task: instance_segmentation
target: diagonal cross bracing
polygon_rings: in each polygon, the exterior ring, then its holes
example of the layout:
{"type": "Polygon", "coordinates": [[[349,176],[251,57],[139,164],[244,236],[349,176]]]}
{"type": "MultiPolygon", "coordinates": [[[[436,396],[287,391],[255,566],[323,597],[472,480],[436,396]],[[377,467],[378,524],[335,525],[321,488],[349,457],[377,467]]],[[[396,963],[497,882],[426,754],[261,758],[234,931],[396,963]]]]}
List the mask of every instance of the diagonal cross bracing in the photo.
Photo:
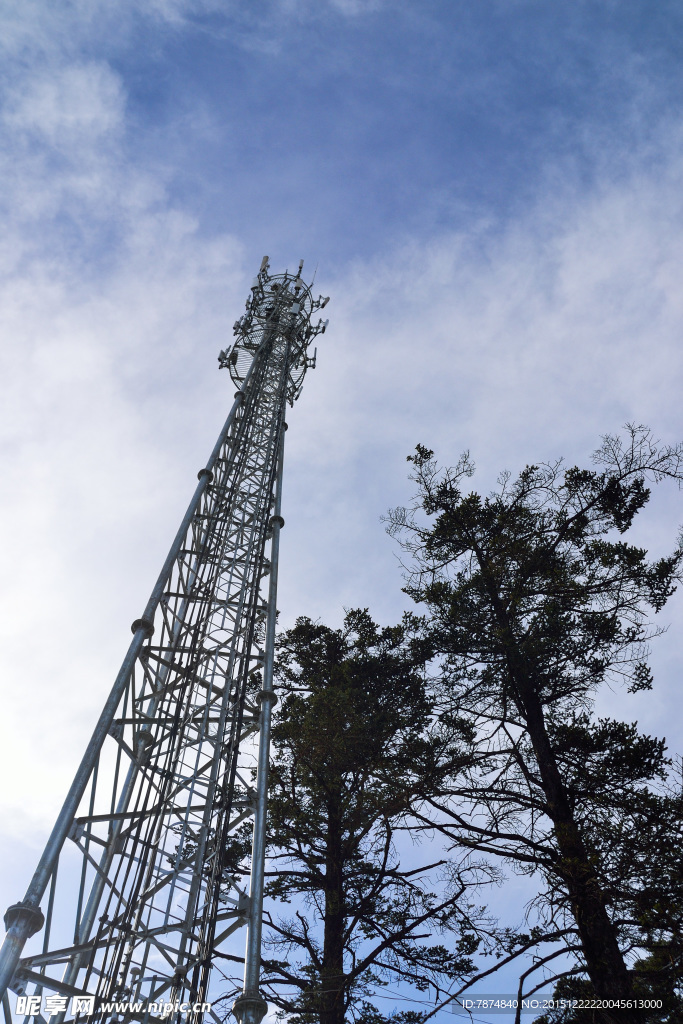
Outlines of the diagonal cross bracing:
{"type": "Polygon", "coordinates": [[[104,1011],[101,1004],[114,1001],[147,1004],[160,998],[179,1003],[203,1004],[209,995],[212,959],[221,942],[254,911],[230,862],[230,836],[264,800],[262,760],[266,759],[271,688],[275,604],[274,578],[265,598],[261,588],[276,569],[285,408],[298,397],[307,367],[315,364],[308,354],[309,343],[326,325],[311,325],[310,314],[328,300],[314,299],[298,273],[271,276],[265,259],[242,318],[235,324],[236,344],[218,358],[239,387],[230,415],[214,449],[144,613],[133,624],[133,640],[25,898],[6,912],[8,935],[0,955],[0,992],[9,984],[16,992],[84,993],[95,997],[95,1019],[150,1019],[148,1010],[104,1011]],[[256,791],[246,779],[245,745],[260,726],[262,750],[256,791]]]}

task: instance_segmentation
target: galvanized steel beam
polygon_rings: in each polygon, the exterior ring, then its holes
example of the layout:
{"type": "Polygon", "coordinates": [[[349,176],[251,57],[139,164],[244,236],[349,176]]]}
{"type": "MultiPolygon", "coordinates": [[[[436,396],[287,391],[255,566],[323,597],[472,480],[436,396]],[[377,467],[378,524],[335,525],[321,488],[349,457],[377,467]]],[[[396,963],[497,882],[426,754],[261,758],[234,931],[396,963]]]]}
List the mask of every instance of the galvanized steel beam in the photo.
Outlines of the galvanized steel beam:
{"type": "MultiPolygon", "coordinates": [[[[151,1020],[149,1003],[203,1004],[210,1000],[213,957],[236,927],[249,921],[243,1002],[235,1008],[246,1024],[259,1019],[259,978],[270,721],[273,698],[273,667],[286,403],[293,403],[315,358],[308,355],[311,340],[327,326],[310,318],[327,300],[314,298],[298,274],[271,275],[265,258],[242,317],[235,325],[236,343],[218,357],[239,388],[232,406],[142,615],[132,623],[133,639],[26,894],[6,912],[7,935],[0,954],[0,993],[52,992],[64,997],[78,993],[95,997],[95,1011],[88,1020],[151,1020]],[[230,859],[231,834],[255,811],[250,895],[230,859]],[[256,792],[246,774],[245,743],[260,730],[256,792]],[[22,954],[31,937],[42,931],[41,948],[22,954]],[[131,1004],[129,1010],[102,1009],[110,1001],[131,1004]],[[267,601],[260,592],[264,578],[270,576],[267,601]]],[[[182,1017],[199,1022],[204,1010],[198,1009],[182,1017]]]]}

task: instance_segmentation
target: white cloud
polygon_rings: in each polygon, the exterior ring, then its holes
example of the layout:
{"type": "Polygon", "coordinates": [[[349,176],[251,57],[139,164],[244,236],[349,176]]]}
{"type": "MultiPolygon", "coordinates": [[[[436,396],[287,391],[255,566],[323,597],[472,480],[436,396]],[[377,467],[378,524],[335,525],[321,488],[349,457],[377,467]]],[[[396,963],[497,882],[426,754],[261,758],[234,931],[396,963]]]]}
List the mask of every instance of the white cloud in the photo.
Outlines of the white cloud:
{"type": "Polygon", "coordinates": [[[112,47],[127,40],[132,32],[146,20],[172,28],[182,25],[188,17],[211,13],[230,12],[234,6],[233,0],[120,0],[114,5],[105,0],[74,0],[58,5],[46,0],[9,0],[3,5],[0,50],[23,61],[30,55],[34,59],[38,55],[48,58],[62,57],[79,53],[84,45],[94,39],[105,41],[112,47]]]}
{"type": "MultiPolygon", "coordinates": [[[[647,422],[667,442],[683,438],[680,391],[682,365],[683,299],[679,281],[683,267],[683,150],[673,142],[662,149],[659,164],[604,184],[592,194],[543,195],[535,208],[500,233],[485,224],[464,234],[445,234],[353,268],[335,281],[322,280],[323,291],[332,293],[330,330],[320,345],[319,368],[291,417],[296,439],[288,466],[289,535],[283,545],[283,607],[338,617],[340,604],[370,604],[384,619],[398,614],[400,578],[391,541],[383,536],[378,516],[410,495],[405,457],[418,441],[435,449],[442,463],[452,462],[468,447],[480,469],[472,485],[487,492],[503,467],[517,472],[524,463],[562,456],[585,465],[603,433],[619,431],[626,421],[647,422]]],[[[633,701],[617,713],[637,715],[647,728],[667,734],[675,749],[683,748],[683,731],[661,712],[674,702],[678,682],[671,673],[673,633],[655,647],[655,664],[661,667],[656,695],[633,701]]],[[[662,485],[644,516],[640,536],[657,553],[671,550],[683,512],[680,491],[662,485]]],[[[661,619],[677,621],[681,607],[674,602],[661,619]]]]}
{"type": "MultiPolygon", "coordinates": [[[[664,169],[609,185],[590,197],[543,198],[535,211],[500,235],[487,226],[406,246],[369,265],[360,263],[321,288],[332,294],[331,327],[319,345],[319,363],[290,419],[281,599],[285,623],[301,612],[338,619],[343,604],[368,604],[385,620],[397,615],[403,602],[394,551],[378,515],[408,495],[405,456],[418,441],[434,446],[445,462],[469,446],[481,469],[475,485],[487,489],[501,468],[562,454],[584,462],[602,432],[616,430],[627,419],[648,422],[671,441],[681,434],[679,394],[683,311],[680,293],[682,202],[679,151],[672,146],[664,169]]],[[[142,171],[123,164],[93,127],[91,145],[100,160],[100,184],[84,208],[100,196],[122,236],[111,265],[96,275],[84,275],[81,254],[49,241],[13,262],[0,295],[3,373],[4,519],[8,541],[3,550],[3,675],[9,682],[2,756],[17,778],[5,818],[25,836],[41,833],[34,817],[16,817],[27,800],[46,828],[125,648],[128,625],[143,603],[230,397],[230,385],[215,373],[215,356],[243,302],[245,282],[240,245],[229,237],[201,238],[192,219],[165,204],[163,193],[142,171]],[[32,695],[31,743],[25,739],[26,693],[32,695]]],[[[681,516],[677,495],[671,492],[652,521],[651,541],[665,549],[681,516]]],[[[64,208],[64,180],[34,178],[46,195],[41,209],[64,208]]],[[[22,252],[21,228],[33,218],[29,209],[9,239],[22,252]]]]}
{"type": "MultiPolygon", "coordinates": [[[[273,0],[257,6],[237,0],[120,0],[114,5],[107,0],[74,0],[58,5],[46,0],[9,0],[3,5],[0,51],[10,58],[18,58],[23,64],[28,59],[56,60],[73,59],[92,41],[105,41],[111,49],[126,45],[145,22],[174,32],[189,25],[200,26],[206,18],[213,18],[212,31],[221,20],[240,36],[239,26],[253,26],[270,38],[279,34],[291,19],[302,19],[320,15],[321,5],[310,0],[273,0]]],[[[366,14],[386,6],[388,0],[326,0],[322,10],[329,9],[350,17],[366,14]]]]}
{"type": "Polygon", "coordinates": [[[82,157],[84,148],[90,149],[101,142],[104,137],[119,133],[123,125],[124,97],[121,81],[105,63],[88,63],[55,68],[51,71],[42,71],[10,92],[5,104],[4,117],[5,124],[10,130],[37,135],[42,142],[68,153],[71,159],[82,157]]]}
{"type": "Polygon", "coordinates": [[[241,247],[231,236],[202,239],[192,218],[170,206],[161,186],[147,171],[128,161],[119,142],[125,126],[125,93],[119,77],[104,63],[77,63],[30,70],[17,80],[2,112],[5,135],[0,200],[5,216],[0,263],[0,433],[4,490],[2,505],[5,542],[0,553],[3,702],[1,769],[14,782],[4,796],[6,835],[37,842],[55,811],[111,679],[111,668],[125,647],[128,621],[142,604],[186,499],[185,481],[210,444],[228,382],[205,402],[202,393],[244,290],[241,247]],[[115,578],[121,548],[130,556],[123,577],[115,578]],[[195,447],[186,436],[187,423],[206,444],[195,447]]]}

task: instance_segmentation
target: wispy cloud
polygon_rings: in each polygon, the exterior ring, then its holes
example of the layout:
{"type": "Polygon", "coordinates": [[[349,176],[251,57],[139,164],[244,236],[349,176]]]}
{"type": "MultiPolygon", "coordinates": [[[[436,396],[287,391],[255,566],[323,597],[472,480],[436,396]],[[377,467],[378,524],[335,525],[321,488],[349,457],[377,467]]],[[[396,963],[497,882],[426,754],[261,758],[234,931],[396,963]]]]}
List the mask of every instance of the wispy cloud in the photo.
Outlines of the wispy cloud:
{"type": "MultiPolygon", "coordinates": [[[[682,361],[683,305],[679,283],[683,258],[683,151],[673,124],[656,166],[603,182],[593,191],[546,195],[501,233],[486,224],[462,233],[443,233],[428,240],[408,244],[369,263],[361,262],[323,288],[332,293],[332,326],[321,347],[320,369],[306,389],[294,425],[298,445],[288,466],[288,485],[295,493],[283,571],[283,608],[309,607],[311,614],[334,615],[340,604],[373,604],[386,618],[398,614],[400,578],[393,549],[377,520],[385,509],[410,497],[405,457],[418,441],[435,449],[442,463],[452,462],[468,448],[480,469],[473,485],[486,492],[504,467],[516,472],[526,463],[562,456],[585,466],[602,433],[619,431],[626,421],[647,422],[669,442],[683,435],[679,395],[682,361]]],[[[682,511],[679,491],[661,488],[644,520],[642,542],[663,553],[673,546],[682,511]]],[[[677,683],[666,668],[672,655],[667,640],[656,651],[662,670],[657,698],[631,702],[632,714],[668,735],[675,749],[683,745],[683,736],[671,722],[656,721],[677,683]]],[[[674,604],[664,618],[680,614],[674,604]]]]}
{"type": "MultiPolygon", "coordinates": [[[[39,77],[22,106],[15,101],[6,122],[18,135],[39,130],[49,138],[66,122],[99,169],[93,190],[73,190],[71,164],[42,180],[42,199],[33,164],[16,188],[24,223],[34,223],[34,209],[60,211],[77,196],[84,212],[101,200],[120,235],[114,258],[93,277],[83,273],[82,251],[61,244],[25,250],[19,219],[5,247],[18,250],[0,297],[3,331],[5,519],[9,543],[4,548],[4,677],[10,679],[2,756],[18,782],[6,805],[12,823],[30,791],[32,811],[47,824],[122,653],[128,626],[142,604],[191,487],[191,481],[220,424],[230,386],[215,374],[215,355],[242,303],[246,271],[240,244],[228,236],[204,237],[189,216],[169,205],[159,187],[108,148],[109,133],[118,131],[126,96],[113,74],[91,65],[68,70],[48,85],[39,77]],[[88,105],[69,108],[70,85],[81,74],[93,84],[88,105]],[[37,749],[27,748],[22,733],[27,689],[31,694],[37,749]],[[35,209],[24,195],[26,180],[34,183],[35,209]]],[[[656,168],[559,201],[550,193],[500,235],[488,225],[405,244],[368,263],[361,260],[331,280],[321,272],[319,286],[332,294],[330,330],[320,344],[319,363],[290,419],[281,605],[285,622],[302,612],[335,618],[344,604],[370,604],[386,619],[401,611],[400,579],[391,542],[384,536],[378,515],[408,494],[405,457],[417,441],[433,446],[446,462],[468,446],[482,469],[478,485],[488,488],[501,468],[562,454],[584,462],[601,432],[616,430],[628,419],[649,422],[671,440],[681,431],[679,400],[683,306],[679,285],[682,250],[681,150],[672,142],[656,168]]],[[[677,506],[664,503],[653,539],[665,545],[678,519],[677,506]]],[[[21,833],[37,835],[33,818],[21,833]]]]}
{"type": "Polygon", "coordinates": [[[38,140],[63,153],[72,161],[77,161],[88,155],[103,138],[118,135],[123,124],[124,102],[122,83],[107,65],[90,63],[63,67],[51,73],[39,72],[31,79],[22,83],[22,88],[10,89],[5,102],[4,121],[7,128],[16,133],[36,136],[38,140]]]}
{"type": "Polygon", "coordinates": [[[29,815],[51,816],[96,709],[110,683],[110,667],[125,642],[125,620],[144,597],[131,564],[127,572],[132,588],[119,612],[120,592],[107,575],[123,546],[142,567],[150,555],[149,514],[155,507],[159,516],[157,562],[182,506],[185,459],[202,457],[187,439],[177,409],[191,409],[190,424],[202,436],[202,420],[213,434],[212,403],[201,400],[207,376],[243,296],[242,246],[229,235],[200,239],[195,219],[173,206],[150,172],[126,157],[119,144],[125,128],[125,90],[119,75],[102,62],[67,63],[33,68],[8,93],[1,117],[5,138],[0,196],[4,217],[0,281],[1,439],[4,482],[2,572],[2,625],[5,680],[2,770],[14,781],[7,795],[7,833],[35,829],[22,810],[27,791],[37,796],[29,815]],[[24,728],[28,708],[31,716],[30,737],[24,728]]]}

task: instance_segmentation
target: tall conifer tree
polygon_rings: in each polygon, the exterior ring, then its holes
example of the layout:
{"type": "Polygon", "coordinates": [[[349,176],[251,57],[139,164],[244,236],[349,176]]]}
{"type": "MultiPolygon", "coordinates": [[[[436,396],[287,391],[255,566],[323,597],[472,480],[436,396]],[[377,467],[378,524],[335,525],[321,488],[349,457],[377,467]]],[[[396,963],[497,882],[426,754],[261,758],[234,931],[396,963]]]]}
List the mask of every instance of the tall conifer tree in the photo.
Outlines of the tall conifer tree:
{"type": "MultiPolygon", "coordinates": [[[[650,563],[646,552],[623,538],[651,495],[647,483],[682,478],[683,447],[660,446],[645,428],[629,428],[626,441],[605,437],[592,469],[567,468],[561,463],[527,467],[515,482],[505,474],[497,491],[486,498],[464,488],[474,469],[466,455],[453,470],[438,471],[431,451],[419,446],[412,458],[419,492],[413,508],[390,512],[389,527],[412,555],[407,592],[427,608],[421,655],[439,660],[443,688],[477,736],[478,757],[433,799],[425,827],[438,827],[457,842],[509,862],[544,881],[536,905],[546,933],[562,935],[574,966],[557,970],[585,973],[597,998],[629,1001],[643,989],[647,957],[657,957],[661,984],[673,989],[681,978],[682,877],[668,852],[680,845],[683,819],[680,793],[665,790],[669,765],[663,741],[639,734],[635,725],[596,717],[592,710],[599,686],[610,680],[624,683],[632,691],[650,689],[653,680],[647,666],[648,642],[661,631],[651,625],[651,614],[660,611],[680,580],[683,549],[650,563]]],[[[628,1024],[644,1018],[627,1006],[617,1012],[605,1011],[600,1019],[628,1024]]],[[[540,959],[549,967],[562,962],[556,950],[540,959]]]]}
{"type": "MultiPolygon", "coordinates": [[[[486,872],[468,863],[449,864],[440,844],[412,844],[406,834],[425,793],[440,792],[447,777],[462,766],[469,755],[471,736],[461,722],[446,715],[436,721],[420,664],[413,655],[406,626],[380,629],[365,610],[348,611],[342,629],[335,630],[304,617],[278,639],[278,681],[282,697],[273,734],[274,749],[270,803],[270,867],[267,894],[292,905],[291,916],[268,917],[269,944],[279,958],[265,964],[265,983],[273,1000],[298,1024],[342,1024],[346,1020],[377,1024],[387,1019],[369,999],[378,986],[390,980],[411,986],[418,993],[440,993],[473,973],[472,956],[480,945],[481,912],[473,905],[473,893],[486,879],[486,872]]],[[[394,1021],[420,1019],[411,1012],[392,1016],[394,1021]]]]}

